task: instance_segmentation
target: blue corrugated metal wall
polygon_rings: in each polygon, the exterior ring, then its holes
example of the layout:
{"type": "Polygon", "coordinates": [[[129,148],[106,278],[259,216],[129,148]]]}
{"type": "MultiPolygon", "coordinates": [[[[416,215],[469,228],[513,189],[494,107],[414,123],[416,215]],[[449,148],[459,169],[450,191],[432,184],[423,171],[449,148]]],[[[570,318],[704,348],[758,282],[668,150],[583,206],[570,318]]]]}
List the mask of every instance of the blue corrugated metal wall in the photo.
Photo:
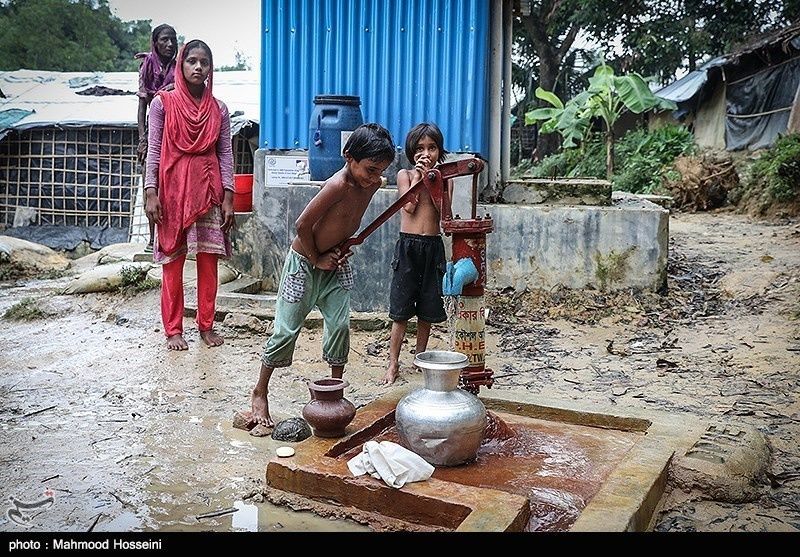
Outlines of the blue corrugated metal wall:
{"type": "Polygon", "coordinates": [[[270,149],[309,148],[309,121],[315,95],[323,94],[360,96],[365,121],[375,121],[387,127],[398,145],[402,145],[409,129],[421,121],[435,121],[443,131],[446,150],[488,153],[488,132],[489,5],[491,0],[263,0],[262,81],[260,133],[261,146],[270,149]]]}

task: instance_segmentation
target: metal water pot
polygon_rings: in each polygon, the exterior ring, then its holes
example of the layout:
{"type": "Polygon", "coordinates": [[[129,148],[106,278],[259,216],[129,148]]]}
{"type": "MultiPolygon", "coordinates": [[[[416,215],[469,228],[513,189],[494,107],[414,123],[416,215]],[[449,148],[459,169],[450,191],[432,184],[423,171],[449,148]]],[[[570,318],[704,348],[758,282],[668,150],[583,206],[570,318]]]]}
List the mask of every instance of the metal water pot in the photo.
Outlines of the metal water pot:
{"type": "Polygon", "coordinates": [[[458,387],[460,371],[469,364],[467,356],[458,352],[444,351],[426,351],[417,355],[413,363],[423,370],[425,386],[408,393],[398,402],[395,412],[395,424],[402,444],[431,464],[438,466],[455,466],[475,459],[483,437],[486,424],[486,411],[482,402],[474,395],[458,387]]]}

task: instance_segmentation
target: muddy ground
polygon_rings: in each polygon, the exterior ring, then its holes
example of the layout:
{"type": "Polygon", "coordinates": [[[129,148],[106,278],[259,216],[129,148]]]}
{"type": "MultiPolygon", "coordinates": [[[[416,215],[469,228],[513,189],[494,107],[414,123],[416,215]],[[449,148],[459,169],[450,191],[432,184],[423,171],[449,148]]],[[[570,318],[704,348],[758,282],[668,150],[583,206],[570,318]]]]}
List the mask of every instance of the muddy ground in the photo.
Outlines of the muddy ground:
{"type": "MultiPolygon", "coordinates": [[[[281,443],[230,427],[235,410],[246,409],[266,334],[220,324],[227,344],[213,350],[202,345],[191,319],[186,319],[189,352],[166,352],[160,324],[157,292],[59,296],[68,278],[3,282],[0,291],[0,315],[23,298],[34,297],[49,316],[29,321],[0,320],[0,423],[3,439],[0,449],[1,531],[122,531],[155,530],[366,531],[369,527],[348,520],[333,520],[269,504],[262,495],[265,465],[281,443]]],[[[669,487],[652,527],[658,531],[800,531],[800,225],[797,221],[755,222],[742,215],[725,213],[673,214],[670,224],[669,292],[665,295],[597,292],[491,293],[486,362],[496,373],[495,389],[526,390],[536,395],[591,404],[694,415],[753,426],[765,434],[773,451],[765,474],[754,482],[749,502],[712,501],[706,492],[669,487]]],[[[359,407],[392,390],[422,380],[411,368],[413,342],[404,345],[402,376],[394,386],[380,385],[388,350],[388,330],[353,332],[346,396],[359,407]]],[[[321,330],[303,330],[293,366],[276,371],[272,381],[274,418],[298,417],[309,397],[305,382],[328,373],[319,356],[321,330]]],[[[447,330],[436,328],[429,349],[447,349],[447,330]]]]}

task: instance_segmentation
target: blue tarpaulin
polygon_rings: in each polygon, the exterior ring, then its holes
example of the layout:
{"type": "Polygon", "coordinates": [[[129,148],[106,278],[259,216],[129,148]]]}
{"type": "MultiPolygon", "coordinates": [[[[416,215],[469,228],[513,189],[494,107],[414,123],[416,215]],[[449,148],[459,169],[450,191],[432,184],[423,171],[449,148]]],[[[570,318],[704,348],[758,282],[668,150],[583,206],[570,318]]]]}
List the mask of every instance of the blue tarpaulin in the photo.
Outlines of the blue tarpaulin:
{"type": "Polygon", "coordinates": [[[4,131],[10,128],[16,123],[34,112],[33,110],[13,109],[9,109],[0,111],[0,134],[3,134],[4,131]]]}

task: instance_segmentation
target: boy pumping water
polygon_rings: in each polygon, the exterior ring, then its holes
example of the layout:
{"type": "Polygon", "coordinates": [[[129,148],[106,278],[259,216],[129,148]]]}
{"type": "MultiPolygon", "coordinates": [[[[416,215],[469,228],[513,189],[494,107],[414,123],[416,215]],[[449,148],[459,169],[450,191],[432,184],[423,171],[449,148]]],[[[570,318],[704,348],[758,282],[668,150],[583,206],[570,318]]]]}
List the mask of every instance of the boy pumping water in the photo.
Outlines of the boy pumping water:
{"type": "Polygon", "coordinates": [[[295,222],[297,232],[285,261],[279,285],[279,294],[276,304],[273,334],[265,344],[258,380],[252,392],[252,416],[255,421],[267,427],[274,426],[268,403],[268,385],[274,369],[291,365],[296,342],[306,317],[314,307],[319,308],[324,320],[322,347],[323,359],[331,366],[331,377],[342,378],[349,351],[350,290],[353,285],[353,274],[348,261],[351,252],[342,253],[338,246],[358,230],[363,216],[374,194],[381,186],[381,176],[395,156],[395,147],[389,131],[374,122],[357,127],[343,148],[345,166],[325,182],[319,192],[308,204],[295,222]]]}

